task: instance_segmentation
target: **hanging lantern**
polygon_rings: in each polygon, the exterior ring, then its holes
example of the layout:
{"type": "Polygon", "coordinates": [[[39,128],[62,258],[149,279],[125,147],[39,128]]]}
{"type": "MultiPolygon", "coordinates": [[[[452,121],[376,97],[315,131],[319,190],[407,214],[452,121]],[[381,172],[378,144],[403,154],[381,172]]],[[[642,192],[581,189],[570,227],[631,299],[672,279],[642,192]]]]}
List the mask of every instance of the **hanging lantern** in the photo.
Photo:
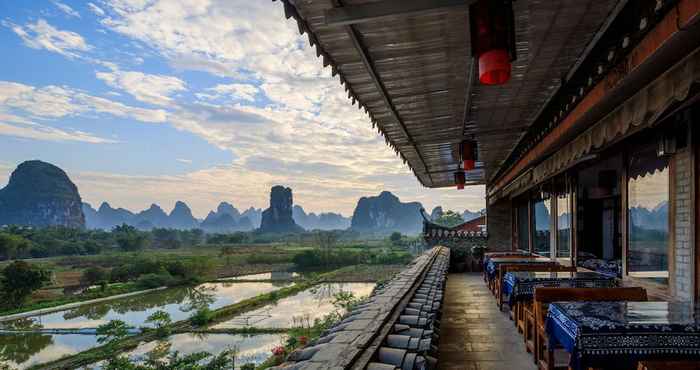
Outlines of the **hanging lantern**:
{"type": "Polygon", "coordinates": [[[454,177],[456,185],[457,185],[457,189],[461,190],[465,188],[466,179],[465,172],[462,170],[458,170],[458,171],[454,173],[454,177]]]}
{"type": "Polygon", "coordinates": [[[516,60],[513,10],[511,0],[479,0],[470,6],[470,22],[472,55],[478,59],[479,73],[479,81],[485,85],[499,85],[504,84],[511,78],[511,62],[516,60]]]}
{"type": "Polygon", "coordinates": [[[463,170],[468,171],[475,169],[475,164],[477,157],[477,146],[475,141],[466,140],[461,142],[460,147],[461,158],[463,163],[463,170]]]}

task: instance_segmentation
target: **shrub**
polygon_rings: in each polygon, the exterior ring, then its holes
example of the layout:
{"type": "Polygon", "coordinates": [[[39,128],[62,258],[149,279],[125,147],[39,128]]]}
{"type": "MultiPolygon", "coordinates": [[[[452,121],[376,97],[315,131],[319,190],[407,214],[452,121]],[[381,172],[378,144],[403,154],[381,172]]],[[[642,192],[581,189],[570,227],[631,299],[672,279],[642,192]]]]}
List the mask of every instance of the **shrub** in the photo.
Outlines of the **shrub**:
{"type": "Polygon", "coordinates": [[[174,285],[174,281],[173,277],[166,273],[159,274],[151,273],[140,276],[137,281],[137,284],[142,287],[147,289],[156,288],[164,286],[174,285]]]}
{"type": "Polygon", "coordinates": [[[203,326],[207,324],[212,321],[213,317],[213,312],[207,307],[203,307],[196,311],[193,316],[189,319],[192,324],[196,326],[203,326]]]}
{"type": "Polygon", "coordinates": [[[243,364],[240,369],[241,370],[255,370],[255,364],[249,363],[245,364],[243,364]]]}
{"type": "Polygon", "coordinates": [[[98,284],[110,279],[109,273],[105,269],[98,267],[88,267],[83,273],[81,279],[81,283],[88,286],[98,284]]]}

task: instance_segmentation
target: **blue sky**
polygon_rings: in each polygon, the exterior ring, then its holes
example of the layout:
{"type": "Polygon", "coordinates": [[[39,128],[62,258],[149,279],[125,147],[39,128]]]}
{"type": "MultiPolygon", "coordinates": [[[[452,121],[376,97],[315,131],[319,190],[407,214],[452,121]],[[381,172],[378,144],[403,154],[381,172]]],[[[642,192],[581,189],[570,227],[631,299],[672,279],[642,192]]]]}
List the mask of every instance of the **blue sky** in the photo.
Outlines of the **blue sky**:
{"type": "Polygon", "coordinates": [[[176,0],[19,1],[0,0],[0,107],[0,186],[6,182],[14,166],[27,159],[42,159],[64,168],[78,185],[83,199],[96,205],[105,200],[116,206],[139,210],[155,202],[168,209],[178,200],[186,201],[200,218],[224,199],[241,208],[266,206],[270,185],[283,184],[294,188],[295,202],[312,211],[337,211],[349,216],[358,198],[389,189],[405,201],[421,201],[428,209],[439,204],[451,210],[483,208],[483,186],[463,190],[422,188],[407,168],[394,155],[372,128],[366,115],[351,105],[337,79],[330,76],[293,22],[284,18],[281,3],[262,0],[176,0]]]}

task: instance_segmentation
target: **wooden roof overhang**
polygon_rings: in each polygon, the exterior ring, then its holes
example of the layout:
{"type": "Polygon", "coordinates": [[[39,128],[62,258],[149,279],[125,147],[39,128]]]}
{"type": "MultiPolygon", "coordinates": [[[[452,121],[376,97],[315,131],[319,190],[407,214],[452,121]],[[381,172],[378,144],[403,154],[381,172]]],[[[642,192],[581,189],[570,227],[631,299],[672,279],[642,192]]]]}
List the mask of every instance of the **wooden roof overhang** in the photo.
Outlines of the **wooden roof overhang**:
{"type": "Polygon", "coordinates": [[[567,76],[572,74],[626,1],[622,0],[583,0],[537,1],[519,0],[514,2],[517,59],[513,64],[511,81],[501,86],[481,86],[476,79],[476,64],[471,55],[468,7],[475,0],[282,0],[286,16],[296,18],[300,33],[306,33],[317,54],[345,86],[349,98],[367,112],[373,124],[425,187],[442,187],[455,185],[453,174],[459,164],[458,144],[465,139],[474,139],[478,142],[479,159],[477,170],[467,172],[467,184],[485,184],[496,175],[522,138],[560,89],[567,76]]]}
{"type": "Polygon", "coordinates": [[[552,175],[571,167],[588,157],[593,158],[589,153],[604,149],[635,132],[630,127],[642,128],[649,125],[669,108],[686,99],[691,88],[697,82],[700,48],[700,0],[641,0],[626,3],[600,36],[587,55],[550,101],[495,175],[491,179],[487,193],[488,202],[532,186],[552,175]],[[587,140],[592,141],[587,145],[580,144],[587,140]]]}

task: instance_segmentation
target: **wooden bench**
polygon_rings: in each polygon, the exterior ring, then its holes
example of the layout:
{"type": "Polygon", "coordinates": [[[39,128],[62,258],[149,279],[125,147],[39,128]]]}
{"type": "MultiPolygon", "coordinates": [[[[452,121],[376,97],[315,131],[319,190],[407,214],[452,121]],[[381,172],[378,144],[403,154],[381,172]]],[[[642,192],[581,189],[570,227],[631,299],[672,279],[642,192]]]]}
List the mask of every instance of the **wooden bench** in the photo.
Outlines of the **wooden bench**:
{"type": "Polygon", "coordinates": [[[535,333],[534,342],[526,344],[532,346],[536,364],[540,370],[568,369],[568,363],[556,362],[555,349],[549,348],[547,335],[545,329],[545,322],[549,304],[553,302],[562,301],[647,301],[647,293],[645,289],[637,287],[615,288],[550,288],[542,287],[535,289],[533,303],[535,322],[535,333]]]}

